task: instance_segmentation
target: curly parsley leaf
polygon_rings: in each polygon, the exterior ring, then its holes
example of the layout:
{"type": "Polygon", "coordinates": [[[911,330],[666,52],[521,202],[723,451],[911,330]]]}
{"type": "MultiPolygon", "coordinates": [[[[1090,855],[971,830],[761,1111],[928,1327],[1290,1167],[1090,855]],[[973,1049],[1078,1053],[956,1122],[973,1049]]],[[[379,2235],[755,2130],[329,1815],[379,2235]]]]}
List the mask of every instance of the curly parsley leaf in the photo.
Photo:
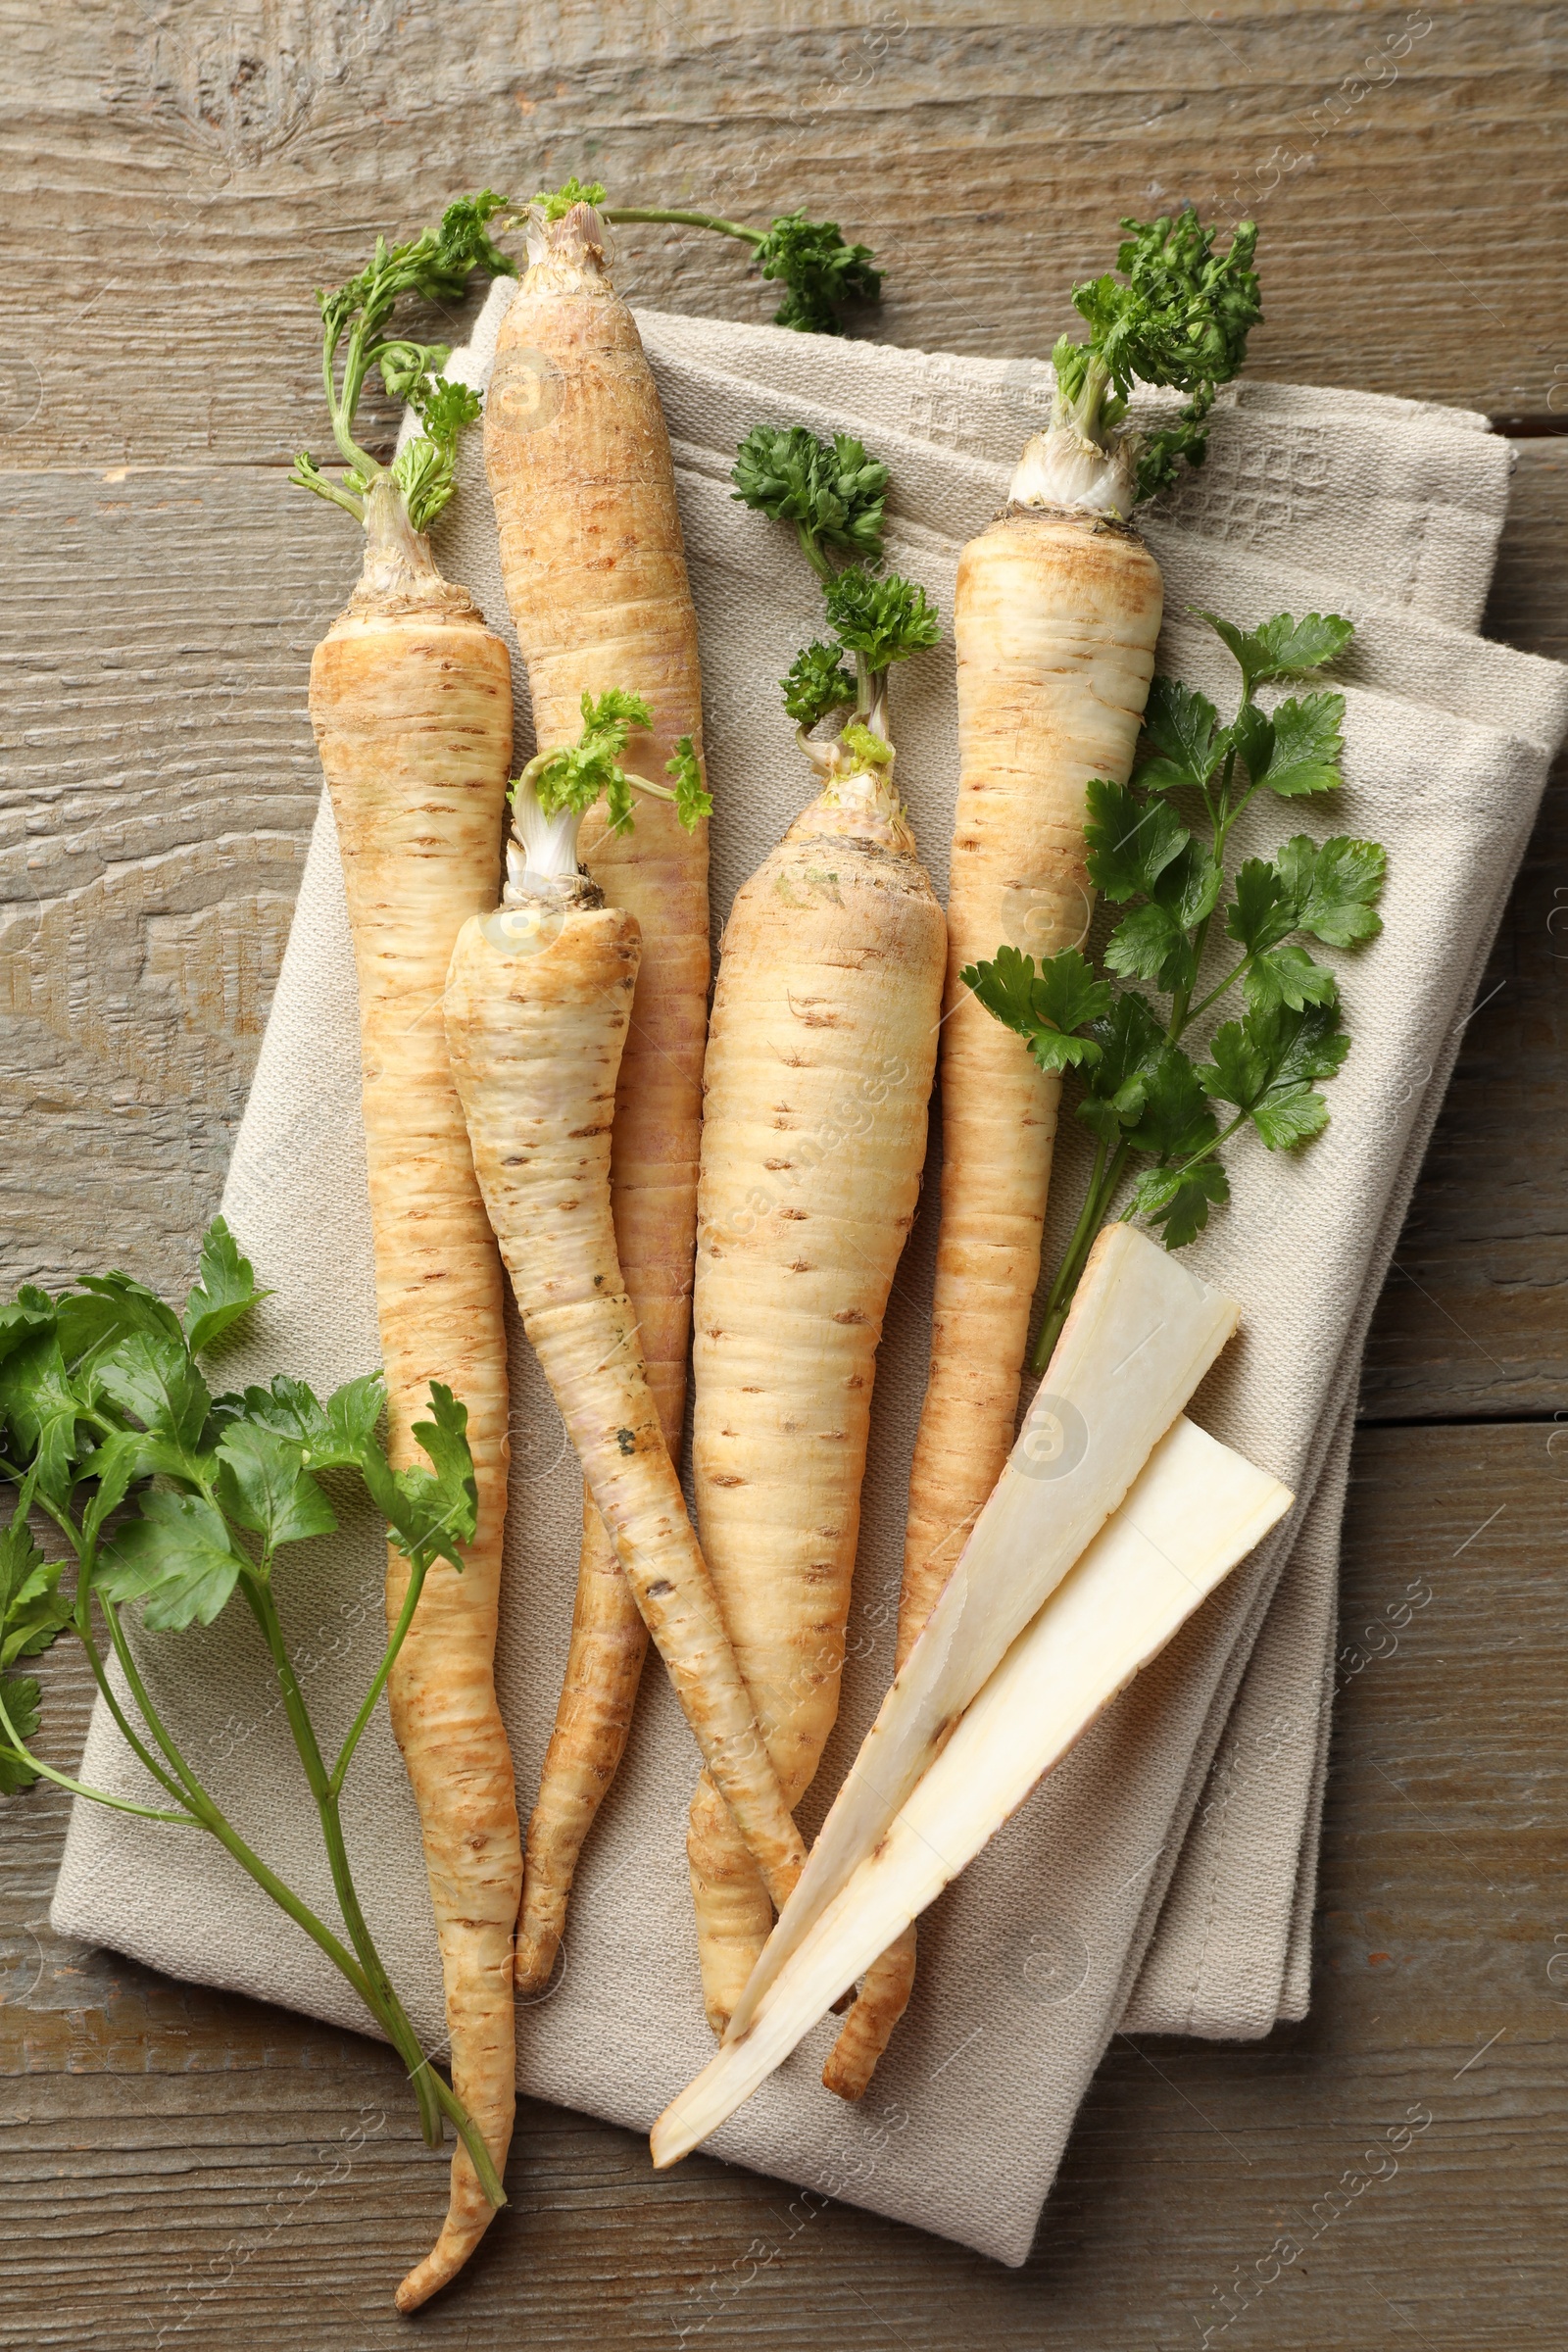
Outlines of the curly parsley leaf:
{"type": "Polygon", "coordinates": [[[802,426],[784,429],[760,424],[741,443],[732,474],[734,499],[766,515],[795,525],[808,552],[821,570],[823,549],[837,549],[873,567],[880,564],[888,468],[870,458],[860,441],[842,434],[826,445],[802,426]]]}
{"type": "Polygon", "coordinates": [[[704,779],[702,765],[691,735],[683,735],[677,741],[673,757],[666,762],[664,771],[673,781],[678,821],[689,832],[713,812],[711,797],[704,779]]]}
{"type": "Polygon", "coordinates": [[[786,714],[808,730],[836,710],[853,707],[858,696],[854,672],[843,665],[841,647],[816,641],[799,654],[781,684],[786,714]]]}
{"type": "Polygon", "coordinates": [[[538,208],[549,222],[557,221],[577,204],[599,206],[604,203],[607,193],[606,184],[596,181],[582,182],[573,174],[557,191],[538,191],[529,201],[531,208],[538,208]]]}
{"type": "Polygon", "coordinates": [[[861,655],[872,673],[879,672],[939,641],[942,625],[922,587],[893,574],[879,580],[857,564],[836,575],[825,587],[824,600],[829,619],[845,647],[861,655]]]}
{"type": "Polygon", "coordinates": [[[596,699],[586,690],[579,704],[584,727],[577,744],[552,753],[533,768],[533,786],[541,810],[548,817],[565,808],[580,816],[603,797],[609,829],[617,835],[631,829],[635,800],[633,781],[619,763],[631,731],[652,727],[652,712],[644,697],[611,689],[596,699]]]}
{"type": "Polygon", "coordinates": [[[1143,790],[1155,792],[1181,788],[1203,790],[1226,749],[1214,706],[1200,693],[1175,680],[1157,675],[1152,682],[1143,723],[1144,738],[1155,749],[1139,761],[1133,779],[1143,790]]]}
{"type": "Polygon", "coordinates": [[[781,281],[788,290],[773,318],[776,324],[799,331],[842,335],[846,329],[838,312],[847,302],[877,302],[882,281],[870,247],[846,242],[836,221],[811,221],[802,210],[775,219],[756,248],[755,257],[764,279],[781,281]]]}

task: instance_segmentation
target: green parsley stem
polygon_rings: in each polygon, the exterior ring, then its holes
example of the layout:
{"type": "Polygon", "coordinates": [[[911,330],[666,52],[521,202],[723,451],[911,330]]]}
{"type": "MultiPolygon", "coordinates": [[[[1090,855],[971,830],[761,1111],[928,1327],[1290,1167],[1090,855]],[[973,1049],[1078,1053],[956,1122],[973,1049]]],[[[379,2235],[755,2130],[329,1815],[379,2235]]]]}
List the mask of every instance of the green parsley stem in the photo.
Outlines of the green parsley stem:
{"type": "Polygon", "coordinates": [[[1049,1295],[1045,1318],[1031,1362],[1036,1372],[1045,1373],[1063,1327],[1087,1258],[1123,1175],[1130,1153],[1124,1142],[1110,1154],[1102,1139],[1097,1143],[1094,1164],[1082,1210],[1049,1295]]]}
{"type": "Polygon", "coordinates": [[[1187,1025],[1199,1018],[1231,988],[1252,960],[1250,951],[1237,963],[1224,979],[1196,1005],[1191,1010],[1187,1017],[1187,1025]]]}
{"type": "Polygon", "coordinates": [[[341,1792],[349,1763],[385,1686],[408,1632],[428,1571],[426,1564],[411,1566],[410,1581],[400,1614],[365,1699],[341,1747],[329,1777],[328,1786],[334,1798],[341,1792]]]}
{"type": "Polygon", "coordinates": [[[73,1794],[84,1797],[112,1809],[153,1821],[184,1826],[204,1826],[193,1813],[186,1811],[176,1813],[144,1806],[91,1787],[60,1772],[32,1754],[14,1727],[4,1701],[4,1683],[0,1681],[0,1730],[4,1731],[8,1744],[6,1752],[36,1774],[73,1794]]]}
{"type": "Polygon", "coordinates": [[[599,208],[601,218],[612,223],[667,223],[709,230],[747,242],[755,248],[761,245],[767,233],[722,218],[699,212],[657,208],[599,208]]]}
{"type": "Polygon", "coordinates": [[[415,2082],[428,2144],[436,2144],[439,2134],[417,2037],[397,1997],[365,1920],[350,1867],[337,1799],[287,1647],[273,1596],[269,1586],[257,1575],[241,1573],[241,1589],[268,1644],[291,1731],[318,1815],[339,1908],[368,1981],[375,1987],[379,2014],[415,2082]]]}

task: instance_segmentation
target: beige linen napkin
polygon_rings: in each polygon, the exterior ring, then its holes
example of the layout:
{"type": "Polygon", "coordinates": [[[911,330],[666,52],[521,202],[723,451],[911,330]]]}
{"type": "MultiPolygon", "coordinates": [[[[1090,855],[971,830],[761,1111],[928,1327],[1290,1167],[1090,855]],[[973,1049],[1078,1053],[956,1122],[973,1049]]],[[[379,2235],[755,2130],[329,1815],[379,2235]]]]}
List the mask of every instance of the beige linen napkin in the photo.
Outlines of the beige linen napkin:
{"type": "MultiPolygon", "coordinates": [[[[1383,938],[1339,964],[1354,1050],[1332,1089],[1333,1126],[1298,1159],[1233,1147],[1234,1198],[1190,1259],[1245,1301],[1245,1328],[1194,1403],[1198,1420],[1294,1487],[1299,1508],[1048,1781],[923,1923],[918,1991],[865,2103],[848,2110],[819,2087],[828,2022],[711,2143],[716,2153],[1021,2262],[1085,2085],[1117,2025],[1251,2034],[1303,2006],[1339,1518],[1358,1353],[1462,1021],[1568,711],[1568,673],[1474,638],[1505,505],[1507,453],[1474,416],[1337,392],[1243,384],[1216,417],[1209,466],[1147,519],[1168,585],[1163,665],[1225,697],[1229,663],[1191,607],[1252,622],[1279,609],[1346,611],[1360,626],[1347,671],[1347,790],[1338,806],[1258,811],[1241,855],[1300,829],[1368,833],[1391,853],[1383,938]]],[[[957,550],[1001,503],[1013,458],[1049,403],[1049,370],[648,315],[640,320],[670,421],[702,642],[713,824],[714,922],[810,789],[772,685],[819,618],[814,589],[790,537],[732,503],[727,478],[736,440],[760,419],[860,432],[894,467],[889,553],[950,614],[957,550]]],[[[228,1377],[283,1367],[326,1386],[376,1361],[353,972],[334,832],[323,808],[224,1202],[264,1280],[277,1286],[228,1377]]],[[[528,2091],[642,2130],[708,2057],[683,1848],[697,1751],[656,1661],[622,1769],[584,1855],[558,1986],[519,2014],[519,2082],[528,2091]]],[[[207,1842],[78,1805],[54,1904],[55,1927],[169,1969],[359,2026],[354,1999],[304,1940],[207,1842]]],[[[580,1488],[558,1416],[518,1331],[514,1330],[514,1468],[498,1679],[526,1808],[552,1721],[571,1608],[580,1488]]],[[[246,1833],[325,1905],[330,1899],[280,1713],[261,1701],[253,1636],[235,1612],[210,1630],[143,1643],[152,1690],[246,1833]]],[[[928,1204],[899,1272],[882,1344],[842,1717],[802,1818],[811,1833],[877,1707],[889,1675],[907,1470],[924,1383],[936,1217],[928,1204]]],[[[418,2026],[440,2040],[441,1987],[414,1806],[383,1713],[367,1736],[347,1789],[348,1832],[372,1927],[418,2026]]],[[[368,1524],[312,1548],[282,1597],[325,1736],[345,1725],[377,1652],[380,1544],[368,1524]]],[[[952,639],[895,680],[900,774],[934,883],[944,890],[956,758],[952,639]]],[[[438,552],[511,639],[475,435],[438,552]]],[[[139,1777],[106,1718],[94,1717],[86,1777],[131,1789],[139,1777]]],[[[1080,1129],[1066,1121],[1056,1179],[1053,1256],[1083,1174],[1080,1129]]],[[[481,382],[510,287],[496,288],[466,362],[481,382]]],[[[518,663],[519,758],[528,722],[518,663]]]]}

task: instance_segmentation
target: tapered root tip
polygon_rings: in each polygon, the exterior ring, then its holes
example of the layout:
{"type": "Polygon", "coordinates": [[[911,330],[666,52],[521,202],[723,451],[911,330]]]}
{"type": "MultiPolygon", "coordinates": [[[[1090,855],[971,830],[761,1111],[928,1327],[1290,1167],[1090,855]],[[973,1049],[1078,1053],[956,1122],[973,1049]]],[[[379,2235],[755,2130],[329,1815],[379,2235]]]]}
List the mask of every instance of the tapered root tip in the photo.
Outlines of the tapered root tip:
{"type": "Polygon", "coordinates": [[[519,1929],[514,1966],[514,1986],[518,1994],[535,1995],[545,1990],[555,1970],[560,1948],[560,1932],[547,1927],[534,1930],[519,1929]]]}
{"type": "Polygon", "coordinates": [[[665,2170],[682,2160],[690,2152],[692,2141],[682,2139],[677,2130],[667,2126],[665,2117],[660,2117],[650,2132],[650,2148],[654,2169],[665,2170]]]}
{"type": "Polygon", "coordinates": [[[497,2209],[491,2207],[461,2149],[454,2161],[455,2177],[461,2164],[466,2179],[453,2178],[451,2202],[438,2238],[430,2253],[408,2274],[393,2297],[397,2310],[406,2314],[417,2309],[449,2283],[465,2266],[483,2237],[497,2209]]]}

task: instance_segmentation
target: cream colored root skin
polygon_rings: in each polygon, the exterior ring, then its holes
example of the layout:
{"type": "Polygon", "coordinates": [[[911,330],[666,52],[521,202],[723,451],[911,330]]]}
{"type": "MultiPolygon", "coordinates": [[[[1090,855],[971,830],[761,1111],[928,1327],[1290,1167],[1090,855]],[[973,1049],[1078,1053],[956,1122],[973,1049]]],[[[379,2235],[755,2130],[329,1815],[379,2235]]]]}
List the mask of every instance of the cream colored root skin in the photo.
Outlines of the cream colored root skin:
{"type": "MultiPolygon", "coordinates": [[[[956,593],[960,756],[949,897],[949,959],[942,1054],[943,1181],[929,1382],[911,1472],[899,1640],[900,1665],[919,1634],[1001,1470],[1010,1445],[1039,1263],[1061,1085],[963,989],[958,973],[1009,943],[1041,958],[1085,942],[1093,906],[1083,833],[1086,783],[1096,776],[1125,782],[1137,742],[1162,612],[1162,580],[1153,559],[1134,533],[1096,517],[1015,508],[963,550],[956,593]]],[[[850,2100],[861,2096],[913,1989],[914,1928],[870,1972],[823,2074],[827,2086],[850,2100]]]]}
{"type": "MultiPolygon", "coordinates": [[[[578,207],[553,229],[549,256],[529,270],[502,325],[485,416],[485,458],[496,508],[504,582],[526,663],[539,746],[575,740],[581,693],[617,687],[646,697],[655,725],[630,741],[626,764],[660,781],[680,736],[703,745],[696,619],[688,583],[667,432],[634,319],[612,287],[592,213],[578,207]]],[[[707,822],[686,833],[669,806],[643,799],[631,834],[612,837],[595,808],[579,836],[582,863],[610,901],[637,919],[643,956],[617,1089],[611,1179],[619,1260],[667,1445],[678,1462],[684,1414],[710,955],[707,822]]],[[[646,1642],[642,1619],[593,1512],[586,1515],[571,1643],[560,1707],[530,1826],[516,1966],[519,1987],[537,1990],[550,1977],[579,1852],[625,1746],[646,1642]]]]}
{"type": "Polygon", "coordinates": [[[860,1860],[869,1853],[1004,1651],[1124,1498],[1155,1444],[1175,1419],[1236,1327],[1238,1304],[1134,1227],[1117,1222],[1097,1239],[1047,1377],[997,1487],[836,1796],[796,1891],[731,2018],[730,2034],[744,2032],[765,1987],[860,1860]]]}
{"type": "MultiPolygon", "coordinates": [[[[694,1328],[694,1468],[700,1531],[728,1630],[791,1806],[809,1786],[837,1712],[877,1349],[893,1275],[914,1215],[925,1150],[944,957],[944,918],[905,832],[874,818],[846,831],[851,811],[818,802],[740,891],[725,932],[707,1057],[694,1328]]],[[[694,1797],[688,1842],[708,2016],[720,2032],[772,1926],[766,1894],[715,1789],[705,1780],[694,1797]]]]}
{"type": "Polygon", "coordinates": [[[454,952],[446,995],[446,1020],[454,1072],[466,1110],[478,1179],[526,1327],[582,1464],[587,1484],[710,1768],[740,1824],[775,1903],[785,1900],[805,1854],[756,1720],[683,1500],[639,1351],[637,1321],[620,1277],[610,1200],[610,1143],[617,1070],[637,975],[638,927],[621,909],[568,912],[559,936],[540,953],[510,953],[492,946],[477,919],[466,925],[454,952]]]}
{"type": "Polygon", "coordinates": [[[924,1620],[1008,1455],[1040,1258],[1060,1084],[1038,1069],[1021,1039],[996,1021],[961,986],[959,971],[1010,943],[1041,958],[1086,941],[1093,905],[1084,843],[1085,789],[1090,778],[1127,779],[1151,679],[1163,601],[1159,568],[1136,533],[1101,519],[1013,509],[963,549],[955,597],[960,764],[948,908],[949,950],[941,1064],[943,1173],[930,1376],[911,1473],[905,1569],[906,1606],[924,1620]]]}
{"type": "Polygon", "coordinates": [[[897,1947],[897,1937],[971,1860],[1218,1585],[1282,1518],[1294,1499],[1284,1486],[1182,1418],[1157,1445],[1119,1509],[1007,1650],[873,1849],[864,1855],[758,2001],[750,2020],[657,2122],[651,2139],[656,2167],[673,2163],[716,2130],[798,2044],[873,1956],[897,1947]]]}
{"type": "MultiPolygon", "coordinates": [[[[359,595],[313,660],[310,706],[337,823],[359,980],[366,1128],[378,1318],[387,1387],[390,1457],[396,1467],[428,1466],[411,1433],[438,1380],[466,1403],[478,1494],[478,1527],[461,1574],[442,1560],[433,1565],[389,1685],[390,1713],[417,1802],[441,1953],[454,2084],[503,2172],[515,2105],[511,1941],[522,1874],[512,1762],[494,1688],[493,1668],[509,1454],[503,1277],[449,1064],[439,1006],[452,947],[466,918],[495,901],[513,725],[509,657],[461,589],[400,578],[392,594],[359,595]]],[[[452,2278],[483,2233],[492,2212],[461,2144],[453,2157],[450,2209],[438,2245],[400,2289],[400,2307],[413,2308],[452,2278]]],[[[407,1589],[408,1561],[388,1549],[387,1611],[395,1620],[407,1589]]]]}

